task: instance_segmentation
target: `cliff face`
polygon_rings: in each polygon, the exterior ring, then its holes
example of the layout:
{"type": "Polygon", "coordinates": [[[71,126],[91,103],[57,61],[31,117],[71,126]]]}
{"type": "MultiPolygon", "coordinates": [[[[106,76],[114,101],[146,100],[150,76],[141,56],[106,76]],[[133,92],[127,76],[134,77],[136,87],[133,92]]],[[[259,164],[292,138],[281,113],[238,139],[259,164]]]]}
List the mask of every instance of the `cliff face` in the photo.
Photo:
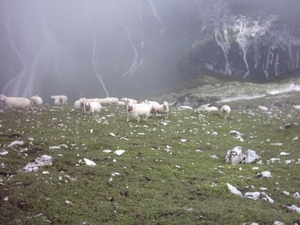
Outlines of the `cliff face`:
{"type": "Polygon", "coordinates": [[[22,96],[29,97],[36,94],[49,98],[52,94],[65,93],[73,100],[81,96],[134,96],[167,87],[202,72],[211,72],[242,77],[252,80],[262,80],[299,70],[300,66],[300,0],[192,0],[149,0],[145,1],[137,0],[122,1],[118,0],[86,1],[76,0],[54,1],[49,0],[15,1],[3,0],[0,4],[0,88],[4,94],[12,96],[22,96]]]}
{"type": "Polygon", "coordinates": [[[195,63],[192,66],[196,67],[198,71],[211,71],[222,74],[242,76],[243,78],[257,79],[261,80],[298,70],[300,65],[300,31],[298,22],[300,18],[296,11],[300,6],[299,2],[293,1],[262,1],[258,0],[250,1],[215,1],[208,5],[204,1],[199,6],[201,14],[198,24],[202,29],[198,33],[198,38],[194,37],[191,42],[189,55],[195,63]]]}

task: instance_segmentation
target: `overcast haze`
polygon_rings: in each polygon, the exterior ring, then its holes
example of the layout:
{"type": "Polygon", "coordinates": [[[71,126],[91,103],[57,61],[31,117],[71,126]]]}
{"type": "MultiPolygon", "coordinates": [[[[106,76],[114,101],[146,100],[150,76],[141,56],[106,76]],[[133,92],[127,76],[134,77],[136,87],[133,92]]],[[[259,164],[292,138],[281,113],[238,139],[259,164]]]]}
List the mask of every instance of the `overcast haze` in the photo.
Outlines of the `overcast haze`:
{"type": "MultiPolygon", "coordinates": [[[[186,1],[172,0],[72,0],[1,0],[0,5],[0,88],[5,95],[12,96],[20,96],[29,97],[37,94],[43,97],[46,102],[50,102],[50,96],[54,94],[66,94],[72,101],[82,96],[89,97],[123,96],[135,97],[139,92],[144,94],[152,90],[158,90],[185,79],[186,74],[192,75],[193,71],[187,72],[187,58],[191,59],[188,52],[193,49],[191,43],[200,36],[198,31],[203,31],[215,19],[206,15],[211,9],[206,1],[190,0],[186,1]],[[180,66],[180,61],[186,63],[180,66]]],[[[284,12],[286,16],[282,18],[287,25],[299,18],[298,11],[294,8],[299,6],[299,1],[282,1],[255,1],[260,4],[258,8],[264,7],[267,13],[284,12]],[[291,2],[291,7],[286,6],[286,2],[291,2]],[[270,7],[266,2],[274,2],[270,7]]],[[[246,5],[240,5],[237,0],[229,1],[211,1],[219,6],[229,2],[236,2],[227,10],[235,10],[237,16],[241,13],[256,18],[261,16],[255,15],[256,9],[250,1],[244,1],[246,5]],[[246,10],[248,6],[250,14],[246,10]]],[[[245,74],[244,70],[252,71],[248,67],[245,54],[244,60],[240,59],[241,63],[246,64],[247,68],[241,67],[241,75],[245,74]]],[[[212,68],[210,63],[202,63],[207,67],[195,66],[195,71],[212,68]]],[[[214,69],[216,72],[225,73],[229,70],[214,69]]],[[[295,63],[293,70],[300,66],[295,63]]],[[[238,70],[231,69],[230,74],[238,70]]],[[[292,53],[297,57],[298,52],[292,53]]],[[[296,57],[293,62],[298,62],[296,57]]]]}

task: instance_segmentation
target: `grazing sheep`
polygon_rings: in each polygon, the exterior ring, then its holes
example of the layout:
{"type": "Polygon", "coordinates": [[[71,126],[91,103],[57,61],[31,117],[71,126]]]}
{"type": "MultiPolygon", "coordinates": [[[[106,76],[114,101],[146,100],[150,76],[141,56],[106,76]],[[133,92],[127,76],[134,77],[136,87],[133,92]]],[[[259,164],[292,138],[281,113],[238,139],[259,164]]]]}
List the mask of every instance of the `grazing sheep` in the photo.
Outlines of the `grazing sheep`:
{"type": "Polygon", "coordinates": [[[109,97],[105,98],[98,98],[94,100],[101,104],[113,104],[113,103],[117,104],[119,100],[118,98],[114,97],[109,97]]]}
{"type": "Polygon", "coordinates": [[[84,104],[85,98],[80,98],[79,100],[82,113],[84,110],[84,104]]]}
{"type": "Polygon", "coordinates": [[[228,116],[231,111],[231,108],[227,105],[223,105],[220,110],[225,119],[227,119],[228,116]]]}
{"type": "Polygon", "coordinates": [[[151,106],[151,113],[156,114],[157,112],[156,111],[156,107],[160,105],[158,102],[154,101],[144,100],[146,101],[142,102],[142,104],[146,104],[151,106]]]}
{"type": "Polygon", "coordinates": [[[9,109],[10,110],[14,109],[31,110],[33,113],[33,109],[31,108],[31,104],[29,99],[21,97],[8,97],[2,94],[0,96],[0,100],[4,103],[5,107],[9,109]]]}
{"type": "Polygon", "coordinates": [[[265,112],[269,109],[268,108],[264,106],[259,105],[257,108],[262,111],[265,112]]]}
{"type": "Polygon", "coordinates": [[[159,105],[161,104],[157,105],[154,105],[154,109],[155,113],[162,114],[166,115],[165,116],[165,119],[168,119],[169,105],[167,101],[164,101],[163,104],[159,105]]]}
{"type": "Polygon", "coordinates": [[[67,105],[67,102],[68,98],[64,95],[52,95],[51,98],[55,106],[56,105],[67,105]]]}
{"type": "Polygon", "coordinates": [[[78,101],[77,99],[74,103],[74,109],[81,112],[83,111],[83,109],[81,105],[80,98],[78,101]]]}
{"type": "Polygon", "coordinates": [[[215,112],[219,110],[218,108],[214,106],[209,106],[211,107],[206,107],[203,109],[207,112],[215,112]]]}
{"type": "Polygon", "coordinates": [[[132,104],[137,104],[137,100],[125,97],[123,98],[119,99],[127,104],[130,102],[134,103],[132,104]]]}
{"type": "Polygon", "coordinates": [[[181,106],[177,107],[180,109],[184,109],[193,110],[193,108],[189,106],[181,106]]]}
{"type": "Polygon", "coordinates": [[[117,105],[118,104],[120,106],[126,105],[127,104],[123,101],[118,101],[117,105]]]}
{"type": "Polygon", "coordinates": [[[41,105],[42,107],[43,102],[42,98],[37,95],[33,96],[32,95],[31,99],[30,99],[33,106],[37,106],[39,109],[40,111],[41,109],[41,105]]]}
{"type": "Polygon", "coordinates": [[[85,100],[84,103],[84,112],[87,114],[92,114],[94,117],[96,113],[98,115],[100,113],[101,107],[100,103],[95,101],[85,100]]]}
{"type": "Polygon", "coordinates": [[[300,105],[293,105],[292,107],[293,111],[300,111],[300,105]]]}
{"type": "Polygon", "coordinates": [[[81,98],[79,99],[82,111],[84,111],[84,102],[87,101],[94,102],[98,102],[100,105],[102,109],[101,103],[103,103],[103,101],[101,99],[97,98],[91,98],[89,99],[85,98],[81,98]]]}
{"type": "Polygon", "coordinates": [[[147,104],[154,105],[159,105],[159,103],[155,101],[145,100],[146,105],[147,104]]]}
{"type": "Polygon", "coordinates": [[[130,101],[127,105],[127,122],[129,122],[129,116],[133,117],[137,119],[137,122],[139,122],[140,117],[147,121],[147,120],[150,115],[152,109],[151,105],[147,104],[134,104],[131,102],[130,101]]]}

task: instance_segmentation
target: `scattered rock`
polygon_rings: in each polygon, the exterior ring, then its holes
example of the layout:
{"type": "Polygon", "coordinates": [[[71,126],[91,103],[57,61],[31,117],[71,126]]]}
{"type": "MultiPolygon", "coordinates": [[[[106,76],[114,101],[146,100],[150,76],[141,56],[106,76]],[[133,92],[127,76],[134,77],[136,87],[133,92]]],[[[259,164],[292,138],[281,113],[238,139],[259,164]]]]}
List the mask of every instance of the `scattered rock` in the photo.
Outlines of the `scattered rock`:
{"type": "Polygon", "coordinates": [[[109,153],[113,151],[110,150],[103,150],[104,153],[109,153]]]}
{"type": "Polygon", "coordinates": [[[250,150],[250,149],[248,150],[244,153],[245,157],[244,162],[247,163],[251,163],[255,161],[257,159],[259,159],[259,157],[254,150],[250,150]]]}
{"type": "Polygon", "coordinates": [[[243,197],[243,194],[235,187],[228,183],[227,184],[228,188],[231,192],[232,193],[241,197],[243,197]]]}
{"type": "Polygon", "coordinates": [[[24,143],[24,141],[15,141],[13,142],[6,147],[12,147],[16,145],[23,145],[24,143]]]}
{"type": "Polygon", "coordinates": [[[254,200],[258,200],[260,197],[260,192],[256,192],[258,191],[254,192],[246,192],[244,195],[245,198],[248,198],[254,200]]]}
{"type": "Polygon", "coordinates": [[[125,151],[126,150],[117,150],[113,153],[117,155],[122,155],[125,151]]]}
{"type": "Polygon", "coordinates": [[[287,206],[288,209],[294,211],[296,211],[299,215],[300,213],[300,208],[295,205],[291,205],[293,206],[287,206]]]}
{"type": "Polygon", "coordinates": [[[96,164],[96,163],[86,158],[84,158],[84,160],[87,166],[95,166],[96,164]]]}
{"type": "Polygon", "coordinates": [[[228,150],[227,153],[226,158],[225,156],[226,163],[236,164],[240,163],[244,160],[245,156],[242,152],[242,148],[239,146],[237,146],[232,149],[233,150],[228,150]]]}
{"type": "Polygon", "coordinates": [[[264,171],[262,172],[257,174],[258,177],[265,178],[272,178],[272,176],[270,172],[268,171],[264,171]]]}
{"type": "Polygon", "coordinates": [[[37,171],[39,167],[51,165],[50,166],[52,165],[52,157],[47,155],[42,155],[41,157],[34,160],[34,162],[31,162],[26,165],[22,170],[22,172],[35,172],[37,171]]]}
{"type": "Polygon", "coordinates": [[[286,125],[285,123],[285,129],[288,129],[292,127],[292,124],[291,123],[287,123],[286,125]]]}

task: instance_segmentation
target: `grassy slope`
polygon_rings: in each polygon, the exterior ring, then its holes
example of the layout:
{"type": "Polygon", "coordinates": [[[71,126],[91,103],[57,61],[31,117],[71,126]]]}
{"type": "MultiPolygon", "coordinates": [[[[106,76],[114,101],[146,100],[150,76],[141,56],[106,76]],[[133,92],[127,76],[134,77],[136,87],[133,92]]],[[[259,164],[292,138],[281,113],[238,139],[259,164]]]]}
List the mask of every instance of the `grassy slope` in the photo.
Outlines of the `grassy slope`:
{"type": "Polygon", "coordinates": [[[0,197],[0,221],[5,224],[80,224],[85,221],[89,224],[237,224],[255,222],[262,224],[272,224],[276,219],[288,225],[299,221],[299,214],[286,210],[286,205],[300,205],[299,200],[291,196],[299,190],[300,182],[296,161],[300,158],[299,147],[299,114],[290,114],[290,108],[273,108],[269,114],[260,112],[255,109],[249,109],[241,111],[234,110],[227,121],[215,113],[210,114],[191,111],[179,111],[172,107],[168,120],[158,117],[150,117],[148,122],[132,120],[127,124],[125,107],[107,106],[97,121],[88,115],[81,115],[71,110],[71,106],[64,108],[45,106],[42,112],[31,113],[1,112],[0,143],[0,152],[7,149],[8,155],[0,155],[0,184],[1,188],[0,197]],[[248,149],[255,150],[261,157],[262,164],[255,163],[234,165],[225,164],[226,151],[240,145],[244,152],[248,149]],[[233,195],[227,188],[227,182],[236,187],[244,193],[248,191],[264,191],[274,200],[274,204],[260,199],[255,201],[233,195]],[[19,172],[26,164],[45,153],[53,157],[53,165],[40,168],[34,173],[19,172]],[[233,129],[245,134],[243,142],[228,133],[233,129]],[[255,174],[269,170],[274,178],[262,179],[255,174]],[[94,168],[78,162],[86,157],[97,164],[94,168]],[[26,143],[21,146],[7,147],[13,140],[22,140],[26,143]],[[126,152],[120,156],[113,154],[116,149],[122,149],[126,152]],[[62,144],[68,145],[59,149],[48,148],[62,144]],[[278,157],[281,161],[272,163],[268,160],[278,157]],[[291,153],[287,156],[280,156],[281,151],[291,153]],[[291,195],[285,196],[281,191],[289,191],[291,195]],[[284,163],[289,159],[295,160],[289,164],[284,163]],[[283,128],[288,123],[293,125],[289,128],[283,128]],[[102,152],[111,149],[112,153],[102,152]],[[31,144],[28,138],[34,138],[31,144]],[[65,204],[66,199],[72,204],[65,204]],[[50,174],[42,174],[46,170],[50,174]],[[212,158],[215,154],[219,159],[212,158]]]}

